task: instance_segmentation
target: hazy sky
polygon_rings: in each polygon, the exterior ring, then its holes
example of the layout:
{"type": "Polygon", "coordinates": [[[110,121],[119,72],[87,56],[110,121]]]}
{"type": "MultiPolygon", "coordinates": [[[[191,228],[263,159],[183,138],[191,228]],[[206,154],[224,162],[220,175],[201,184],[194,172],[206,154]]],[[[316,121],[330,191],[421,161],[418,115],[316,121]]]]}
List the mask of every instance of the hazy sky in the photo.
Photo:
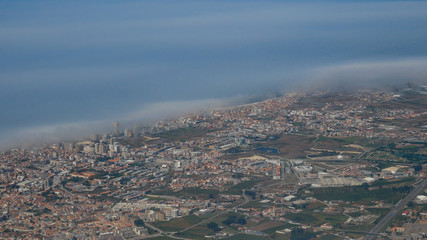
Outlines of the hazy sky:
{"type": "Polygon", "coordinates": [[[0,106],[2,110],[0,121],[0,143],[4,145],[22,134],[51,133],[69,130],[89,133],[94,126],[132,119],[154,118],[170,111],[178,111],[219,103],[221,99],[286,90],[308,82],[327,83],[379,82],[384,83],[411,80],[425,81],[427,74],[427,2],[388,1],[161,1],[0,1],[0,106]]]}

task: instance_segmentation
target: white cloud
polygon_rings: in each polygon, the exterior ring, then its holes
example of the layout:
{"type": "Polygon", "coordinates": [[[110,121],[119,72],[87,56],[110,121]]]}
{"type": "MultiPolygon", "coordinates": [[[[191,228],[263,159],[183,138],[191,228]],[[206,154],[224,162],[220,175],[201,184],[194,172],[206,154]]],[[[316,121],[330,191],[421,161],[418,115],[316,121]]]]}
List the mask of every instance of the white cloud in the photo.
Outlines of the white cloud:
{"type": "Polygon", "coordinates": [[[206,112],[216,108],[229,106],[231,104],[237,102],[241,102],[243,98],[238,97],[231,99],[211,99],[188,101],[171,101],[148,104],[134,111],[127,113],[122,116],[117,116],[115,119],[92,121],[71,122],[48,125],[43,125],[18,129],[14,131],[9,131],[4,138],[0,139],[0,150],[5,150],[12,147],[18,146],[29,146],[37,144],[53,143],[60,141],[70,141],[90,136],[97,133],[107,133],[112,131],[113,122],[119,121],[122,127],[126,128],[141,123],[151,123],[155,121],[173,118],[181,116],[187,113],[206,112]]]}
{"type": "Polygon", "coordinates": [[[422,82],[427,82],[427,59],[423,58],[418,58],[416,59],[410,59],[390,61],[370,61],[326,66],[313,69],[307,74],[307,81],[303,85],[304,87],[311,86],[315,88],[339,88],[376,87],[384,87],[402,84],[409,81],[422,82]]]}
{"type": "Polygon", "coordinates": [[[219,107],[228,106],[232,100],[230,99],[226,100],[222,99],[203,99],[205,100],[177,101],[172,101],[162,102],[151,104],[144,106],[137,110],[130,113],[123,118],[124,121],[131,122],[144,120],[145,121],[152,121],[160,119],[171,118],[179,116],[183,114],[189,113],[200,112],[198,111],[206,112],[214,109],[219,107]]]}

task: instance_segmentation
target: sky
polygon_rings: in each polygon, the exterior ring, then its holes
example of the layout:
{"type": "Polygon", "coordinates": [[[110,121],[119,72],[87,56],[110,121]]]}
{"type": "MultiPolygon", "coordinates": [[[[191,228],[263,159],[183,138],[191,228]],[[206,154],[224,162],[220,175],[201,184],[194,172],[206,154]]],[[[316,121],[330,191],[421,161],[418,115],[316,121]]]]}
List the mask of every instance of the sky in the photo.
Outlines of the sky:
{"type": "Polygon", "coordinates": [[[364,85],[391,85],[407,81],[426,81],[427,74],[427,1],[253,1],[161,1],[12,1],[0,0],[0,106],[2,110],[0,121],[0,149],[25,139],[47,137],[80,136],[111,128],[114,121],[131,122],[153,120],[190,111],[220,106],[248,96],[277,92],[287,92],[312,86],[340,85],[352,88],[364,85]]]}

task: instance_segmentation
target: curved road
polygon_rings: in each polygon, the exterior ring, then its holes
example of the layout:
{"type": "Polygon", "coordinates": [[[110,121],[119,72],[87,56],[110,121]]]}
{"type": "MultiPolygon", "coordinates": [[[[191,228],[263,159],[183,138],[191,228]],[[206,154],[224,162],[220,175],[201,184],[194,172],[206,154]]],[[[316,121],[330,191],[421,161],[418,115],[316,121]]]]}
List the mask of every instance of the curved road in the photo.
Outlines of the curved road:
{"type": "Polygon", "coordinates": [[[222,212],[209,218],[202,221],[191,226],[180,231],[178,232],[184,232],[202,224],[206,223],[219,216],[234,210],[246,204],[250,201],[249,199],[243,191],[242,196],[244,197],[245,201],[236,206],[230,209],[225,210],[222,212]]]}
{"type": "Polygon", "coordinates": [[[177,232],[166,232],[148,223],[145,223],[148,227],[155,230],[159,232],[160,233],[150,235],[137,237],[132,239],[144,239],[157,237],[162,236],[166,236],[171,238],[180,239],[188,239],[182,237],[174,236],[174,234],[184,232],[202,224],[206,223],[217,217],[234,210],[248,203],[250,200],[246,195],[243,191],[242,195],[245,201],[229,209],[223,211],[211,217],[193,225],[182,230],[177,232]]]}

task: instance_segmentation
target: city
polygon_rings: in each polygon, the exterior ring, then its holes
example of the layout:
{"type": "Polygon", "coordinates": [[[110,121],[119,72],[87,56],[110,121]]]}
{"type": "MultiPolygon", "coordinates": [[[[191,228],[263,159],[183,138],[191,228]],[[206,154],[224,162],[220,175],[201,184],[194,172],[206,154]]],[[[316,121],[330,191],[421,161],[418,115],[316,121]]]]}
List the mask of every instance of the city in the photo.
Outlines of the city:
{"type": "Polygon", "coordinates": [[[396,90],[362,90],[343,92],[320,91],[291,93],[283,96],[243,105],[190,114],[174,119],[159,121],[149,126],[126,128],[115,122],[110,133],[101,133],[89,138],[68,142],[60,142],[39,147],[11,149],[0,154],[0,201],[1,211],[0,230],[2,239],[241,239],[362,239],[371,232],[377,239],[425,239],[427,235],[427,193],[425,187],[427,152],[427,85],[396,90]],[[392,217],[382,227],[372,230],[390,211],[392,217]],[[410,193],[415,196],[405,204],[398,204],[410,193]]]}
{"type": "Polygon", "coordinates": [[[185,240],[212,239],[247,240],[419,240],[427,238],[427,1],[379,0],[313,1],[238,0],[228,1],[166,0],[144,1],[27,1],[0,1],[0,240],[185,240]]]}

